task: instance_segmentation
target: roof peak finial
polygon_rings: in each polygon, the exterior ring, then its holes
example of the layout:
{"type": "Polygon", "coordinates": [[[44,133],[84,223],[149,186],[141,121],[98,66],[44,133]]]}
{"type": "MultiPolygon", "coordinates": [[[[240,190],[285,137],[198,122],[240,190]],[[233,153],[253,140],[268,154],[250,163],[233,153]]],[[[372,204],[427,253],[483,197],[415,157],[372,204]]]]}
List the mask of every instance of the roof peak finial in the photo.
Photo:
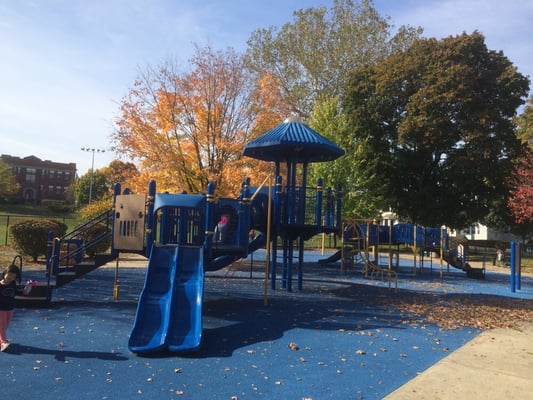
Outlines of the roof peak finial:
{"type": "Polygon", "coordinates": [[[284,120],[284,123],[304,123],[303,119],[300,117],[296,115],[292,115],[288,117],[284,120]]]}

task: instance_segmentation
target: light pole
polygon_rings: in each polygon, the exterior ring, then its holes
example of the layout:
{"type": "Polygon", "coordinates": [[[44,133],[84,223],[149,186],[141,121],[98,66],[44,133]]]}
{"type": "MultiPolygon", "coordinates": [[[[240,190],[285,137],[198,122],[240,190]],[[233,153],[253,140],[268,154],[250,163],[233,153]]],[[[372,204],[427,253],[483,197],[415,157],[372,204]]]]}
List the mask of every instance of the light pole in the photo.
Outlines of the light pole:
{"type": "Polygon", "coordinates": [[[88,203],[91,204],[92,199],[93,183],[94,163],[95,152],[102,153],[106,152],[105,151],[104,149],[96,148],[88,148],[82,147],[81,150],[84,151],[88,152],[92,152],[92,160],[90,174],[90,186],[88,203]]]}

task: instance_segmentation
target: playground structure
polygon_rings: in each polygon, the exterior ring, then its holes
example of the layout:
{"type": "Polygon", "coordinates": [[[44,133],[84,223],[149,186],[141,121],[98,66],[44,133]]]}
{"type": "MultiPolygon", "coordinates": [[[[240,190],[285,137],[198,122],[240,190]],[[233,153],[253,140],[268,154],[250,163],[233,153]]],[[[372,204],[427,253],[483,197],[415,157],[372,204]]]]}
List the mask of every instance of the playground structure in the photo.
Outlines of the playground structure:
{"type": "Polygon", "coordinates": [[[149,259],[144,286],[140,296],[129,344],[130,350],[141,355],[167,350],[173,352],[187,352],[196,350],[201,343],[204,272],[221,269],[261,248],[267,247],[271,256],[272,266],[269,275],[272,288],[276,288],[278,253],[282,253],[281,268],[281,286],[288,291],[292,291],[293,267],[297,267],[298,290],[302,290],[304,242],[319,233],[340,233],[342,189],[323,189],[321,179],[315,187],[307,187],[307,170],[309,163],[334,160],[345,152],[299,121],[289,120],[246,145],[244,155],[275,163],[275,185],[251,187],[249,178],[243,182],[240,196],[236,199],[216,197],[214,184],[209,184],[205,194],[181,194],[156,193],[156,182],[150,182],[147,195],[133,194],[115,184],[113,208],[61,238],[49,236],[46,273],[46,280],[32,290],[30,296],[21,296],[18,300],[26,305],[50,302],[53,290],[117,258],[121,252],[141,254],[149,259]],[[109,252],[103,254],[97,253],[89,260],[83,257],[92,247],[103,241],[110,244],[109,252]],[[224,237],[215,233],[223,215],[227,231],[224,237]],[[97,227],[97,233],[88,240],[83,240],[84,233],[97,227]],[[285,181],[281,175],[281,163],[285,163],[285,181]],[[298,254],[293,250],[298,243],[298,254]],[[297,177],[298,171],[303,171],[301,177],[297,177]],[[251,231],[257,233],[250,238],[251,231]]]}
{"type": "MultiPolygon", "coordinates": [[[[282,273],[282,286],[288,290],[292,290],[294,243],[299,242],[298,267],[298,289],[302,289],[304,241],[321,232],[338,232],[341,218],[341,194],[339,189],[335,195],[330,188],[324,197],[321,180],[314,191],[305,184],[308,162],[332,160],[343,154],[342,150],[300,122],[288,121],[248,144],[244,150],[244,155],[275,162],[276,185],[274,194],[262,186],[252,189],[248,179],[243,182],[241,194],[237,199],[216,199],[214,184],[208,186],[206,195],[173,194],[155,194],[155,182],[150,189],[147,211],[145,253],[149,258],[146,280],[139,302],[129,343],[130,350],[139,354],[153,353],[165,350],[177,353],[194,351],[200,346],[202,334],[202,314],[204,271],[220,269],[266,245],[269,250],[272,242],[273,267],[270,273],[272,289],[276,283],[277,238],[281,239],[283,252],[282,273]],[[303,164],[302,185],[296,185],[296,165],[303,164]],[[280,172],[281,162],[286,162],[286,180],[283,186],[280,172]],[[224,235],[215,234],[216,228],[222,229],[219,223],[223,219],[224,235]],[[250,231],[259,232],[250,240],[250,231]]],[[[127,250],[120,239],[131,237],[137,222],[133,219],[124,219],[115,211],[119,220],[113,243],[116,250],[127,250]]],[[[116,210],[130,210],[129,201],[131,194],[116,197],[116,210]]],[[[130,215],[142,215],[140,210],[130,215]]]]}
{"type": "Polygon", "coordinates": [[[363,258],[365,275],[398,279],[392,266],[393,252],[389,258],[389,267],[384,267],[370,257],[370,249],[376,251],[380,244],[409,244],[425,250],[439,251],[441,260],[464,270],[473,277],[480,277],[480,272],[468,266],[465,256],[441,228],[425,228],[402,223],[391,227],[342,220],[342,187],[324,189],[321,178],[315,187],[307,186],[307,170],[309,163],[335,160],[344,152],[301,122],[287,121],[244,146],[244,155],[274,163],[273,184],[253,186],[248,178],[243,181],[240,195],[236,198],[217,198],[214,184],[209,184],[205,194],[179,194],[157,193],[156,182],[150,182],[147,194],[133,194],[115,184],[113,207],[61,238],[49,235],[46,274],[46,279],[27,296],[20,296],[18,300],[25,304],[50,302],[53,290],[113,260],[118,260],[120,252],[140,254],[148,259],[145,281],[139,300],[128,346],[136,354],[150,354],[165,351],[180,353],[195,351],[200,346],[202,338],[202,312],[205,272],[219,270],[261,248],[267,248],[266,273],[274,290],[280,277],[283,290],[292,291],[293,277],[297,277],[297,290],[303,290],[303,261],[305,241],[318,234],[334,234],[342,237],[342,246],[337,255],[344,270],[350,258],[358,254],[363,258]],[[96,252],[89,260],[83,256],[101,242],[109,242],[109,250],[103,253],[96,252]],[[88,239],[84,239],[86,231],[97,231],[88,239]],[[281,175],[284,162],[285,180],[281,175]],[[222,218],[224,227],[218,226],[222,218]]]}
{"type": "Polygon", "coordinates": [[[444,227],[436,228],[429,228],[407,223],[401,223],[393,225],[380,225],[375,221],[359,221],[352,219],[344,219],[343,224],[342,241],[341,248],[328,258],[318,261],[322,264],[340,261],[342,271],[360,264],[362,273],[366,276],[373,278],[378,277],[389,282],[389,287],[394,280],[396,289],[397,287],[399,260],[399,245],[403,244],[412,246],[413,256],[413,274],[417,274],[417,256],[418,258],[423,269],[424,254],[436,253],[440,262],[440,274],[442,278],[444,263],[455,268],[465,271],[468,277],[479,279],[483,279],[485,275],[485,268],[473,268],[467,261],[468,247],[464,241],[450,236],[444,227]],[[388,251],[388,260],[387,265],[380,264],[378,260],[380,246],[386,247],[388,251]]]}
{"type": "MultiPolygon", "coordinates": [[[[143,195],[117,195],[115,207],[116,221],[113,242],[116,251],[132,251],[134,246],[149,258],[145,285],[140,296],[137,312],[129,342],[130,350],[139,354],[156,352],[166,349],[172,352],[192,351],[200,347],[202,328],[202,314],[204,271],[214,271],[222,268],[266,245],[268,225],[267,214],[269,209],[281,210],[288,197],[282,192],[270,198],[260,188],[250,188],[247,181],[243,185],[241,194],[238,199],[216,198],[214,194],[214,185],[210,184],[206,195],[184,194],[156,194],[154,181],[149,188],[145,236],[137,227],[144,225],[134,219],[144,213],[143,195]],[[221,216],[228,216],[228,233],[222,241],[213,234],[221,216]],[[254,238],[250,239],[250,231],[257,232],[254,238]],[[136,211],[134,203],[140,205],[136,211]]],[[[305,198],[307,224],[300,226],[301,232],[313,234],[336,229],[335,225],[327,226],[319,223],[323,210],[335,210],[336,197],[326,195],[324,203],[318,191],[305,198]]],[[[272,240],[286,230],[283,224],[279,224],[281,232],[274,226],[270,235],[272,240]]],[[[293,275],[287,272],[284,277],[287,289],[293,275]]],[[[277,279],[274,267],[270,274],[272,286],[277,279]]],[[[327,220],[337,220],[329,216],[327,220]]]]}

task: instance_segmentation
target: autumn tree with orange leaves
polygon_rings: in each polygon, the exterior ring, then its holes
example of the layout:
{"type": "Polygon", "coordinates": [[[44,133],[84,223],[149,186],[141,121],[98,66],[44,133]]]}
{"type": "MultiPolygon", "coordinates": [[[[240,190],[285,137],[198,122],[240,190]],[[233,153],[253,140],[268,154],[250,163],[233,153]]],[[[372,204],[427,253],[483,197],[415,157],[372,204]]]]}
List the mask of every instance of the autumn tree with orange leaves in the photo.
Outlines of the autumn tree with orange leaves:
{"type": "Polygon", "coordinates": [[[135,83],[121,103],[120,112],[112,138],[117,153],[135,163],[139,172],[137,184],[146,184],[151,178],[156,180],[159,191],[199,193],[205,190],[209,182],[215,182],[218,196],[238,195],[243,180],[250,175],[257,182],[269,172],[268,164],[242,156],[243,146],[252,139],[279,124],[285,116],[285,110],[281,102],[278,82],[268,76],[259,77],[245,67],[242,57],[229,47],[226,51],[214,51],[211,47],[197,48],[189,63],[191,71],[185,72],[179,71],[175,62],[168,61],[156,68],[149,67],[142,71],[135,83]]]}
{"type": "Polygon", "coordinates": [[[141,189],[134,186],[137,180],[138,172],[134,164],[130,162],[124,162],[117,160],[113,160],[107,166],[100,169],[99,171],[104,175],[109,186],[109,191],[112,195],[116,183],[120,184],[122,189],[127,188],[134,191],[143,193],[146,189],[145,186],[141,189]]]}

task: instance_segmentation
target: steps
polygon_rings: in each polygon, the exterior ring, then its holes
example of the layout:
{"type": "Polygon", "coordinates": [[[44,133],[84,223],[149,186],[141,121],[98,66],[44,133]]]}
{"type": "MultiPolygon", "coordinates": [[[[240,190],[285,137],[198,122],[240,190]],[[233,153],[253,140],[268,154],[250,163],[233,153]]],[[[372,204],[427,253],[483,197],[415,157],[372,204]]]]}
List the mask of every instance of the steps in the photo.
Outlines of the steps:
{"type": "MultiPolygon", "coordinates": [[[[20,294],[15,296],[15,303],[17,308],[40,308],[49,306],[52,292],[55,287],[55,281],[53,284],[47,285],[47,283],[41,283],[37,286],[32,287],[31,291],[28,295],[24,295],[20,294]]],[[[25,285],[21,285],[18,289],[22,289],[25,285]]]]}
{"type": "Polygon", "coordinates": [[[32,289],[28,295],[23,295],[22,290],[26,284],[19,285],[20,294],[15,297],[16,306],[22,308],[40,308],[49,306],[52,298],[52,294],[55,289],[63,286],[77,279],[107,263],[116,259],[116,255],[110,254],[97,254],[91,259],[87,259],[75,265],[66,267],[60,267],[56,276],[48,280],[48,276],[44,270],[41,279],[38,279],[39,283],[37,286],[33,286],[32,289]]]}
{"type": "Polygon", "coordinates": [[[60,287],[65,285],[76,279],[112,261],[117,258],[112,254],[96,254],[93,259],[89,259],[85,260],[73,266],[65,267],[59,267],[59,271],[57,275],[56,287],[60,287]]]}

